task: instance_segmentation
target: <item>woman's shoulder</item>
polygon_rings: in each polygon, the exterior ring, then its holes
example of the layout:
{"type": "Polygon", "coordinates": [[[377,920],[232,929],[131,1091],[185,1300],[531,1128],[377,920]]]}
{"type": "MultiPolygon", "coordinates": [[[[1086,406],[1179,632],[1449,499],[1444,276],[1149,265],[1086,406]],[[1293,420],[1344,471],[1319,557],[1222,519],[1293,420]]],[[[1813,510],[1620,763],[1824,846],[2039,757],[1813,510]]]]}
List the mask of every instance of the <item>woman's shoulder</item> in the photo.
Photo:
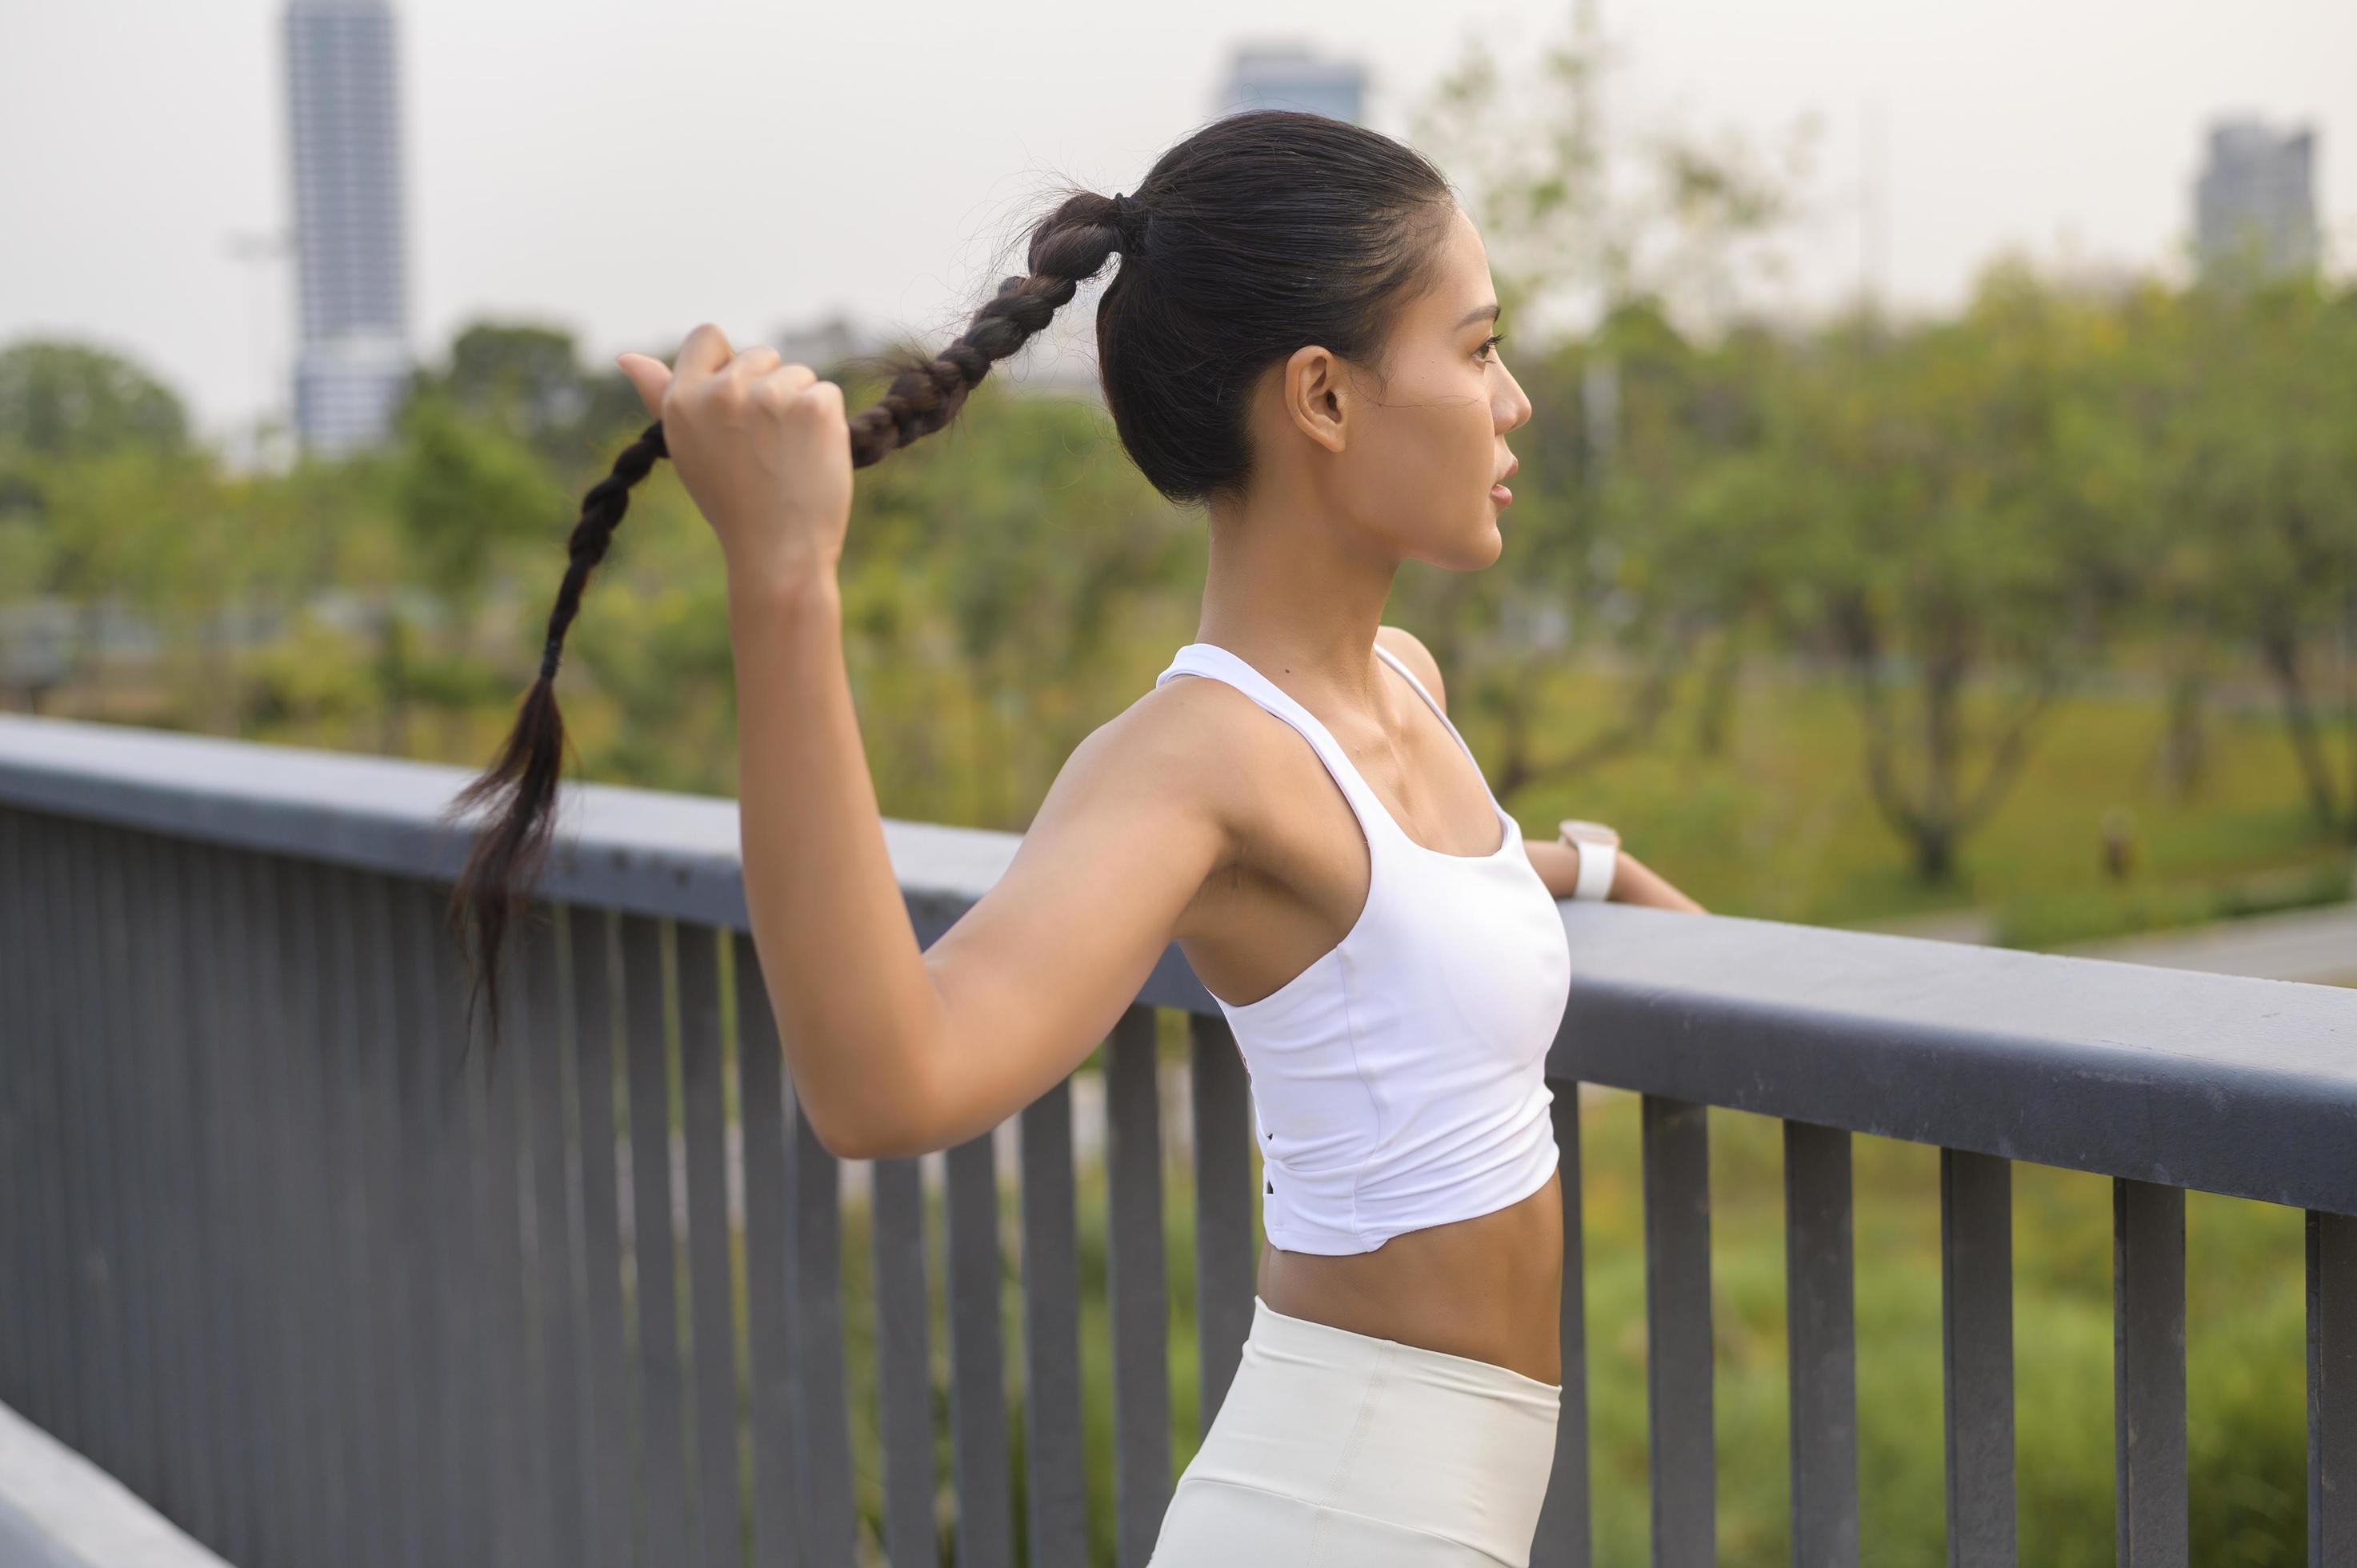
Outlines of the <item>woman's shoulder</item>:
{"type": "Polygon", "coordinates": [[[1108,771],[1163,793],[1184,810],[1204,813],[1219,823],[1232,845],[1250,838],[1284,795],[1322,767],[1288,724],[1274,720],[1254,697],[1232,683],[1214,678],[1171,679],[1147,690],[1087,737],[1082,746],[1098,753],[1108,771]]]}
{"type": "Polygon", "coordinates": [[[1216,790],[1273,739],[1265,714],[1250,695],[1227,682],[1211,678],[1172,679],[1148,689],[1091,736],[1091,742],[1134,756],[1144,768],[1168,773],[1195,788],[1216,790]]]}

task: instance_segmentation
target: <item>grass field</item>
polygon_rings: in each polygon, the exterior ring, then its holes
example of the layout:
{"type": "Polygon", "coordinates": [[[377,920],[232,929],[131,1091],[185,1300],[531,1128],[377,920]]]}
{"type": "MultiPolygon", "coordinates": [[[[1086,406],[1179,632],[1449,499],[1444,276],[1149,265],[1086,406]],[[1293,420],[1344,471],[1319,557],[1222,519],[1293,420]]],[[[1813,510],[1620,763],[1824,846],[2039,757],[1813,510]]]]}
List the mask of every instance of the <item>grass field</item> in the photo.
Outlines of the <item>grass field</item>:
{"type": "MultiPolygon", "coordinates": [[[[1505,802],[1530,832],[1553,837],[1556,820],[1577,815],[1614,822],[1633,852],[1717,913],[1840,925],[1979,905],[2031,945],[2083,940],[2233,912],[2233,894],[2247,884],[2268,892],[2243,899],[2248,908],[2350,897],[2351,846],[2316,822],[2280,721],[2269,710],[2218,711],[2210,715],[2210,772],[2191,800],[2171,800],[2149,763],[2161,735],[2161,710],[2150,696],[2089,693],[2061,698],[2041,724],[2038,742],[2008,794],[1963,845],[1953,883],[1926,886],[1913,875],[1905,843],[1881,818],[1868,789],[1857,706],[1834,680],[1758,670],[1746,676],[1720,755],[1697,755],[1684,718],[1674,718],[1648,748],[1612,759],[1574,781],[1534,783],[1505,802]],[[2101,824],[2115,807],[2131,813],[2139,860],[2133,876],[2115,886],[2101,870],[2101,824]]],[[[1565,714],[1616,711],[1617,684],[1591,669],[1566,669],[1549,704],[1565,714]]],[[[1968,790],[1980,779],[1983,753],[1976,749],[1962,780],[1968,790]]],[[[1566,721],[1564,752],[1593,726],[1566,721]]],[[[1466,737],[1480,756],[1485,742],[1477,720],[1466,737]]],[[[2336,759],[2352,751],[2345,734],[2330,743],[2336,759]]],[[[1990,717],[1985,702],[1971,709],[1976,723],[1990,717]]]]}

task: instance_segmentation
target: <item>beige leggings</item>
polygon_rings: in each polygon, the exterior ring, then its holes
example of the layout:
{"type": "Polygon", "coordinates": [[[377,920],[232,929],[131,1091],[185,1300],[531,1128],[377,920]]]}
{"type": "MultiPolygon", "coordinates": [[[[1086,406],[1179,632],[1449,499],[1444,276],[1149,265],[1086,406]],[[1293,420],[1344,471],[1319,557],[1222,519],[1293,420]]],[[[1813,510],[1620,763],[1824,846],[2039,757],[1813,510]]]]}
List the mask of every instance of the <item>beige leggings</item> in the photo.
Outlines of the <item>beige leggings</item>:
{"type": "Polygon", "coordinates": [[[1148,1568],[1525,1568],[1553,1462],[1562,1389],[1492,1363],[1393,1341],[1277,1313],[1256,1295],[1254,1315],[1236,1376],[1200,1450],[1181,1475],[1148,1568]]]}

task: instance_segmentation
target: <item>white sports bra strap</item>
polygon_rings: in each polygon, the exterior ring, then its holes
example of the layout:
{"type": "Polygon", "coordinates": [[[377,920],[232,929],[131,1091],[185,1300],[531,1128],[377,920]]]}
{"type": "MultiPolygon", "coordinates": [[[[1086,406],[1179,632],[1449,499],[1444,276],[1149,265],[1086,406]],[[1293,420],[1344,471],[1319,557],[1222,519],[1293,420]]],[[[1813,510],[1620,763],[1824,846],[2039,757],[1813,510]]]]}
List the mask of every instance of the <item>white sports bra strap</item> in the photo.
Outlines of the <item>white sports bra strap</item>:
{"type": "Polygon", "coordinates": [[[1415,693],[1442,722],[1461,749],[1474,764],[1476,771],[1493,803],[1502,812],[1503,809],[1487,784],[1486,774],[1481,772],[1478,758],[1447,714],[1414,673],[1394,654],[1379,643],[1375,645],[1375,652],[1402,675],[1415,693]]]}

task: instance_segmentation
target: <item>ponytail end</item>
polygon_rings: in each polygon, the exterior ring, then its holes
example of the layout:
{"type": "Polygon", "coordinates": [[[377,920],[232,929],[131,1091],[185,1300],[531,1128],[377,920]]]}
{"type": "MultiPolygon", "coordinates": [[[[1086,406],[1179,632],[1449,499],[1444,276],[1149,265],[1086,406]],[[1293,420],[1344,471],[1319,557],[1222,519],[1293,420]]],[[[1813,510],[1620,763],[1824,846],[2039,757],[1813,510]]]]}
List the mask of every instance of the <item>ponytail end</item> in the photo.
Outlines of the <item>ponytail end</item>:
{"type": "Polygon", "coordinates": [[[444,814],[446,823],[487,808],[447,909],[449,926],[468,965],[470,982],[467,1015],[469,1039],[479,1005],[494,1048],[499,1037],[499,964],[507,929],[527,902],[552,839],[565,735],[554,691],[554,672],[545,664],[521,703],[516,722],[494,761],[455,797],[444,814]]]}

